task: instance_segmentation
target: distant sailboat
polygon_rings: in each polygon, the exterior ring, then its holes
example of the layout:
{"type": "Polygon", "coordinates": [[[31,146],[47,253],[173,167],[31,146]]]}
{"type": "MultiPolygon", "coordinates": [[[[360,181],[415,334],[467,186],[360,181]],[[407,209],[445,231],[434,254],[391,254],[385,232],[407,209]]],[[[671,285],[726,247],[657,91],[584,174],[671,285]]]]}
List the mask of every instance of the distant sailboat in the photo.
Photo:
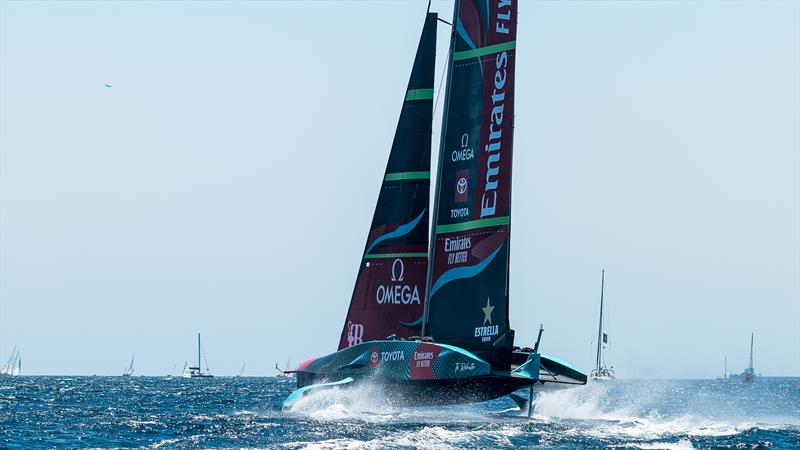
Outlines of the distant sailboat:
{"type": "Polygon", "coordinates": [[[718,380],[726,380],[729,378],[728,375],[727,356],[725,356],[724,359],[724,367],[723,376],[721,377],[717,377],[718,380]]]}
{"type": "Polygon", "coordinates": [[[753,338],[754,334],[752,332],[751,335],[750,356],[749,363],[749,367],[745,369],[741,376],[742,381],[747,382],[753,382],[756,377],[754,370],[753,363],[753,338]]]}
{"type": "Polygon", "coordinates": [[[20,374],[21,370],[21,355],[19,351],[15,347],[12,351],[12,353],[5,365],[0,368],[0,376],[15,376],[20,374]]]}
{"type": "Polygon", "coordinates": [[[291,369],[290,360],[291,362],[291,356],[287,361],[285,366],[283,370],[280,368],[276,362],[275,367],[276,373],[277,371],[276,377],[288,377],[292,376],[291,369]]]}
{"type": "Polygon", "coordinates": [[[129,377],[133,375],[134,369],[134,361],[135,355],[132,355],[132,358],[129,365],[125,370],[122,375],[124,377],[129,377]]]}
{"type": "Polygon", "coordinates": [[[727,379],[728,378],[727,371],[727,356],[725,356],[724,359],[724,368],[723,379],[727,379]]]}
{"type": "Polygon", "coordinates": [[[243,374],[245,370],[246,366],[246,362],[244,362],[240,370],[236,376],[237,377],[241,377],[243,374]]]}
{"type": "Polygon", "coordinates": [[[172,370],[166,375],[166,379],[170,379],[174,378],[175,371],[177,366],[177,364],[176,362],[173,366],[172,370]]]}
{"type": "Polygon", "coordinates": [[[604,295],[604,268],[601,273],[601,288],[600,309],[598,335],[596,359],[596,366],[590,373],[590,379],[594,381],[610,381],[615,379],[613,365],[610,369],[606,367],[603,357],[603,351],[608,341],[608,335],[603,330],[603,317],[604,295]]]}
{"type": "Polygon", "coordinates": [[[201,369],[201,352],[202,354],[201,345],[201,340],[199,332],[197,338],[198,351],[197,356],[197,360],[198,362],[196,367],[192,367],[185,364],[184,368],[183,377],[186,378],[209,378],[213,377],[206,361],[206,370],[204,373],[201,369]]]}

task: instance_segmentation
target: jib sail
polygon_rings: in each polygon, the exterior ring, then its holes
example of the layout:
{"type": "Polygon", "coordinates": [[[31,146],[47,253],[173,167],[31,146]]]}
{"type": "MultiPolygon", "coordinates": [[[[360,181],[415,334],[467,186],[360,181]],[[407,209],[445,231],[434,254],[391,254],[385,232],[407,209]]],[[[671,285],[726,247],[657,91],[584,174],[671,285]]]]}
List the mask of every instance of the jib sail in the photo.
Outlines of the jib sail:
{"type": "Polygon", "coordinates": [[[429,13],[426,18],[379,196],[347,316],[340,338],[339,349],[388,336],[407,337],[420,334],[421,322],[417,320],[423,313],[428,265],[428,241],[430,178],[430,156],[437,14],[429,13]]]}
{"type": "Polygon", "coordinates": [[[450,54],[448,87],[436,187],[436,206],[433,218],[433,243],[430,254],[429,298],[425,319],[425,334],[437,341],[465,348],[490,361],[495,368],[505,368],[509,365],[513,334],[509,326],[508,293],[514,88],[515,46],[518,2],[506,0],[457,0],[450,54]]]}

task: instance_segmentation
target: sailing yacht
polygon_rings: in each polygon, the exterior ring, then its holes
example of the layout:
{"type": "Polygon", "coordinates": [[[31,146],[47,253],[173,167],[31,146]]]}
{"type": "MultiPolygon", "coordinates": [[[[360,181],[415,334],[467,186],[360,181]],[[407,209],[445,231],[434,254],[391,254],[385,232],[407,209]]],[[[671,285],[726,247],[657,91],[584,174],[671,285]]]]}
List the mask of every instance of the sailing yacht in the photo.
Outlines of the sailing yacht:
{"type": "Polygon", "coordinates": [[[201,369],[201,356],[202,352],[201,345],[201,337],[199,332],[197,338],[197,366],[188,366],[188,364],[185,364],[183,374],[183,378],[209,378],[213,377],[206,361],[206,369],[204,373],[201,369]]]}
{"type": "Polygon", "coordinates": [[[753,365],[753,343],[754,335],[755,334],[751,333],[751,340],[750,351],[749,366],[744,371],[741,375],[742,381],[747,382],[752,382],[756,380],[756,376],[753,365]]]}
{"type": "Polygon", "coordinates": [[[723,376],[721,377],[717,377],[718,381],[719,380],[727,381],[730,378],[732,378],[728,376],[728,369],[727,360],[727,356],[724,356],[724,367],[723,376]]]}
{"type": "Polygon", "coordinates": [[[606,367],[604,358],[603,357],[603,352],[608,342],[608,336],[603,330],[603,318],[604,296],[604,268],[601,273],[601,289],[600,304],[599,323],[597,341],[596,363],[595,367],[590,373],[590,379],[593,381],[611,381],[615,379],[615,376],[613,366],[610,368],[606,367]]]}
{"type": "MultiPolygon", "coordinates": [[[[176,362],[173,366],[172,370],[165,376],[165,379],[173,379],[175,375],[174,375],[176,370],[177,364],[176,362]]],[[[184,372],[186,368],[186,367],[184,365],[184,372]]]]}
{"type": "Polygon", "coordinates": [[[132,358],[129,365],[125,370],[122,375],[124,377],[129,377],[133,375],[134,369],[134,361],[135,355],[132,355],[132,358]]]}
{"type": "Polygon", "coordinates": [[[0,376],[15,376],[20,374],[21,370],[21,363],[22,359],[19,351],[15,346],[8,360],[0,369],[0,376]]]}
{"type": "Polygon", "coordinates": [[[533,348],[514,346],[515,331],[510,327],[509,286],[512,154],[516,52],[517,1],[456,0],[452,25],[450,44],[438,168],[431,181],[431,154],[437,14],[427,12],[371,224],[336,352],[303,362],[296,370],[298,389],[283,402],[288,408],[300,397],[314,390],[357,383],[368,379],[385,385],[394,402],[412,405],[472,403],[509,395],[530,413],[534,391],[586,384],[586,375],[565,362],[538,352],[542,329],[533,348]],[[432,180],[435,192],[432,208],[429,201],[432,180]],[[525,396],[513,394],[523,388],[525,396]]]}
{"type": "Polygon", "coordinates": [[[280,368],[277,363],[275,364],[276,376],[277,377],[289,377],[292,375],[290,369],[291,365],[291,356],[287,361],[284,369],[280,368]]]}

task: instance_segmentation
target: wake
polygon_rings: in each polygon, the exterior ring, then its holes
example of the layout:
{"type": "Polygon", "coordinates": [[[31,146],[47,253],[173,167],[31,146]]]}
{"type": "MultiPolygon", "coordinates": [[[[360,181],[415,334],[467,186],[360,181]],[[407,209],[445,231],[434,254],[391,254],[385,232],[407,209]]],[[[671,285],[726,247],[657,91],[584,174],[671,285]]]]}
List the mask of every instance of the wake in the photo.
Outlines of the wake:
{"type": "Polygon", "coordinates": [[[579,423],[580,434],[594,438],[611,437],[641,440],[683,436],[690,437],[715,437],[736,435],[754,429],[785,428],[786,424],[763,423],[754,420],[726,419],[705,415],[700,412],[681,412],[670,414],[659,410],[657,406],[659,398],[668,395],[678,395],[677,390],[668,383],[640,392],[632,392],[620,391],[619,387],[606,384],[590,384],[584,387],[570,390],[542,393],[536,402],[534,419],[549,422],[579,423]]]}

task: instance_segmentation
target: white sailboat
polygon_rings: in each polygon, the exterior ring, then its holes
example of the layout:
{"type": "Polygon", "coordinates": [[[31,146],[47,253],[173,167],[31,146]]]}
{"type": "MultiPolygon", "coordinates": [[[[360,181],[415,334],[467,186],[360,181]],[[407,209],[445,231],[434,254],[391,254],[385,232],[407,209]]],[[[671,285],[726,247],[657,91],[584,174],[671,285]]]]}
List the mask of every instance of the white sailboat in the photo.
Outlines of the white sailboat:
{"type": "Polygon", "coordinates": [[[132,357],[129,365],[125,370],[122,375],[124,377],[129,377],[133,375],[134,369],[134,363],[135,355],[132,355],[132,357]]]}
{"type": "Polygon", "coordinates": [[[174,378],[177,365],[177,363],[176,362],[173,366],[172,370],[165,376],[165,379],[172,379],[174,378]]]}
{"type": "Polygon", "coordinates": [[[287,361],[285,366],[283,370],[280,368],[277,363],[275,364],[276,376],[277,377],[288,377],[292,376],[292,373],[290,373],[286,372],[291,370],[291,364],[290,366],[291,356],[287,361]]]}
{"type": "Polygon", "coordinates": [[[729,379],[730,378],[728,374],[727,357],[726,355],[724,358],[724,369],[723,376],[721,377],[717,377],[718,380],[722,380],[725,381],[729,379]]]}
{"type": "Polygon", "coordinates": [[[14,347],[11,355],[5,365],[0,368],[0,376],[15,376],[20,374],[21,370],[21,355],[19,351],[14,347]]]}
{"type": "Polygon", "coordinates": [[[744,371],[741,375],[742,381],[747,382],[751,382],[756,380],[756,376],[753,365],[753,340],[755,334],[751,333],[750,357],[749,362],[749,366],[744,371]]]}
{"type": "Polygon", "coordinates": [[[197,339],[198,350],[197,357],[198,362],[196,367],[190,366],[187,364],[185,364],[183,374],[182,376],[185,378],[210,378],[214,376],[211,374],[206,359],[206,368],[205,372],[202,371],[201,366],[201,356],[202,352],[201,347],[201,338],[198,332],[197,339]]]}
{"type": "Polygon", "coordinates": [[[604,295],[604,268],[601,273],[601,286],[600,309],[596,358],[596,363],[595,367],[590,373],[590,379],[593,381],[611,381],[615,379],[615,375],[613,366],[610,368],[606,367],[603,355],[603,351],[608,341],[608,336],[603,330],[603,317],[604,295]]]}

